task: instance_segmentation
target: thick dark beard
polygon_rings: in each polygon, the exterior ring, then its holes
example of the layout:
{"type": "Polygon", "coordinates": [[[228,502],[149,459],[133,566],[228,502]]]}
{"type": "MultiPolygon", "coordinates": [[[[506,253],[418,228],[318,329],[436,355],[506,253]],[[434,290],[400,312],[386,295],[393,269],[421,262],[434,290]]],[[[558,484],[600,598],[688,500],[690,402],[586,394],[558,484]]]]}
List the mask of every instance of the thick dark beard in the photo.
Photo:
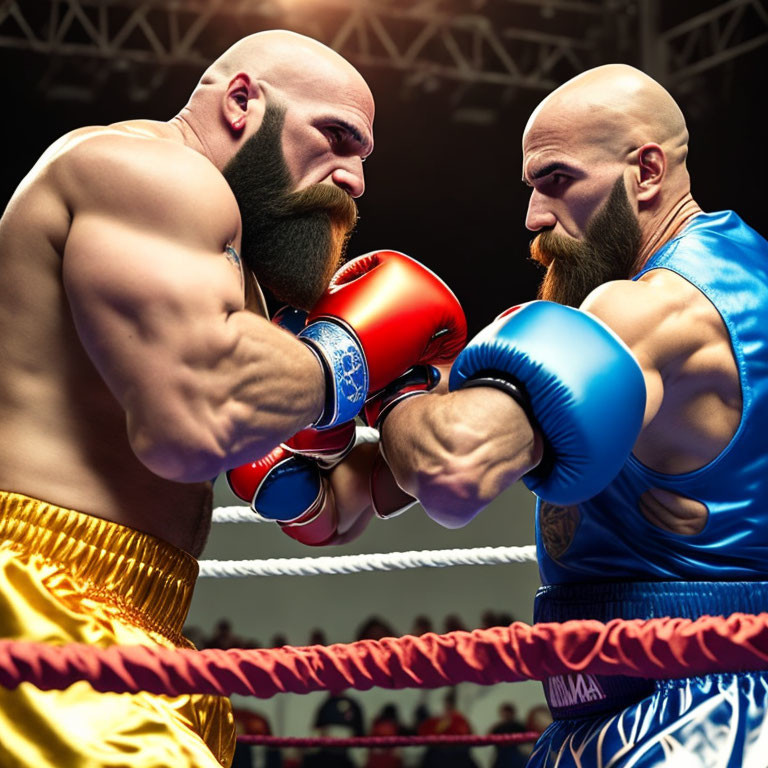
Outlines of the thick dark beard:
{"type": "Polygon", "coordinates": [[[588,224],[583,239],[578,241],[547,231],[538,235],[531,243],[531,258],[545,266],[547,271],[539,287],[538,298],[576,307],[597,287],[608,281],[629,278],[636,272],[642,235],[636,215],[630,206],[623,178],[619,177],[613,187],[609,198],[588,224]]]}
{"type": "Polygon", "coordinates": [[[223,173],[235,196],[241,213],[242,229],[241,256],[245,265],[261,283],[279,299],[295,307],[309,310],[318,300],[343,260],[347,241],[357,221],[357,208],[350,195],[335,185],[317,184],[298,192],[290,192],[291,180],[282,150],[281,141],[285,110],[280,104],[267,104],[261,128],[241,148],[225,167],[223,173]]]}

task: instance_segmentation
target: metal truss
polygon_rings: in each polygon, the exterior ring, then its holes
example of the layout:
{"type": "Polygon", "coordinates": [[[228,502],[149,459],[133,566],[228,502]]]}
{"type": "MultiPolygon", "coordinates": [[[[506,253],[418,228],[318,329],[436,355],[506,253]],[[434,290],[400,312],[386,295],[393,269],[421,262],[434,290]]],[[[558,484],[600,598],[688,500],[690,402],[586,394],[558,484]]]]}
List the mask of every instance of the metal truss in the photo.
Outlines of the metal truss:
{"type": "Polygon", "coordinates": [[[659,76],[673,87],[682,82],[768,44],[768,3],[764,0],[730,0],[711,10],[699,14],[685,22],[662,33],[659,37],[656,58],[660,69],[659,76]]]}
{"type": "MultiPolygon", "coordinates": [[[[468,0],[448,2],[444,0],[316,0],[312,14],[292,0],[139,0],[1,0],[0,5],[0,48],[26,50],[56,58],[75,57],[109,61],[112,67],[152,64],[156,67],[191,65],[201,69],[225,47],[246,33],[280,25],[305,32],[325,42],[360,67],[382,67],[403,71],[411,85],[447,81],[466,85],[485,84],[547,90],[592,64],[596,55],[597,35],[554,34],[543,30],[496,23],[487,12],[491,4],[506,11],[517,5],[546,21],[553,14],[581,17],[580,28],[598,23],[604,0],[524,0],[468,0]]],[[[110,68],[96,67],[101,76],[110,68]]]]}
{"type": "Polygon", "coordinates": [[[657,0],[313,0],[313,4],[301,0],[0,0],[0,49],[14,49],[46,55],[52,63],[43,84],[62,97],[93,99],[112,71],[126,72],[135,79],[134,99],[145,98],[162,84],[166,70],[176,66],[204,67],[228,45],[247,33],[273,27],[292,28],[322,40],[360,67],[388,68],[402,72],[406,86],[428,90],[446,82],[454,84],[454,94],[479,86],[501,87],[510,95],[522,88],[546,91],[616,52],[618,31],[624,29],[624,49],[627,45],[627,24],[620,24],[623,13],[636,17],[639,30],[629,44],[641,53],[636,61],[669,85],[693,76],[768,43],[768,0],[730,0],[665,32],[658,31],[657,0]],[[77,65],[78,75],[68,86],[63,75],[67,65],[77,65]]]}

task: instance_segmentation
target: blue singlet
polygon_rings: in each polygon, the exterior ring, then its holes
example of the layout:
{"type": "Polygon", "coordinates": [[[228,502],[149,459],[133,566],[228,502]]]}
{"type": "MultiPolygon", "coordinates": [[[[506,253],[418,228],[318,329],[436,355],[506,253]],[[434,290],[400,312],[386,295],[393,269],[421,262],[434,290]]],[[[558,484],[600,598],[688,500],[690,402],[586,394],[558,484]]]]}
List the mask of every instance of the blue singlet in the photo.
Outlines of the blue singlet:
{"type": "MultiPolygon", "coordinates": [[[[564,508],[538,502],[536,524],[538,555],[543,586],[536,597],[536,622],[576,619],[648,618],[667,615],[689,617],[768,611],[768,421],[768,243],[731,211],[699,215],[677,236],[655,253],[634,280],[653,269],[671,269],[699,289],[718,310],[727,328],[738,367],[743,404],[741,422],[734,437],[720,455],[699,470],[676,476],[651,471],[632,455],[613,482],[598,495],[576,506],[564,508]],[[707,524],[698,535],[679,535],[649,523],[639,508],[639,498],[650,489],[661,489],[702,502],[708,510],[707,524]]],[[[717,766],[768,765],[768,674],[742,674],[657,682],[632,678],[572,675],[544,680],[545,691],[556,721],[538,742],[530,766],[717,766]]]]}

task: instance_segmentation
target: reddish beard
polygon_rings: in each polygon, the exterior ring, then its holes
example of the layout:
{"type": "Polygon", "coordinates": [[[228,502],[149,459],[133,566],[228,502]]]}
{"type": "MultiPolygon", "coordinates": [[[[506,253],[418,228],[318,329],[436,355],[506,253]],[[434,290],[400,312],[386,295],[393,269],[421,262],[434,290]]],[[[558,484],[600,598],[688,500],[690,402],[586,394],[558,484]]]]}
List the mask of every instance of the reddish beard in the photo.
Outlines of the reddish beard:
{"type": "Polygon", "coordinates": [[[642,235],[636,215],[630,206],[623,180],[620,176],[614,185],[606,203],[591,219],[581,240],[565,237],[548,230],[536,236],[530,246],[531,258],[546,267],[546,272],[539,287],[538,298],[571,306],[578,307],[592,290],[608,281],[629,278],[636,272],[642,235]]]}

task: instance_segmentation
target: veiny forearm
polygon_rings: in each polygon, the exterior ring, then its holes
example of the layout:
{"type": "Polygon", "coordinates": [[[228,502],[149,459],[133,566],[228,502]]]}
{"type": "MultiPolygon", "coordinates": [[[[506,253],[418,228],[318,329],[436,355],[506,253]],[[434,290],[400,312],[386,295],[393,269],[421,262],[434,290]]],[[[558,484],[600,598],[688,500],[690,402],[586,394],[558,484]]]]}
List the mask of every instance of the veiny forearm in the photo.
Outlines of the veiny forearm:
{"type": "Polygon", "coordinates": [[[137,454],[154,472],[170,479],[186,482],[212,477],[226,469],[262,456],[317,418],[323,407],[325,384],[320,363],[304,344],[259,316],[246,311],[232,313],[216,327],[201,331],[184,350],[181,361],[170,367],[163,394],[156,392],[160,382],[146,381],[147,390],[127,409],[132,443],[137,454]]]}
{"type": "Polygon", "coordinates": [[[449,528],[463,526],[500,493],[537,464],[541,458],[541,441],[518,404],[505,393],[489,388],[473,388],[443,395],[427,395],[410,398],[394,409],[383,425],[382,442],[384,453],[399,485],[419,500],[431,518],[449,528]]]}

